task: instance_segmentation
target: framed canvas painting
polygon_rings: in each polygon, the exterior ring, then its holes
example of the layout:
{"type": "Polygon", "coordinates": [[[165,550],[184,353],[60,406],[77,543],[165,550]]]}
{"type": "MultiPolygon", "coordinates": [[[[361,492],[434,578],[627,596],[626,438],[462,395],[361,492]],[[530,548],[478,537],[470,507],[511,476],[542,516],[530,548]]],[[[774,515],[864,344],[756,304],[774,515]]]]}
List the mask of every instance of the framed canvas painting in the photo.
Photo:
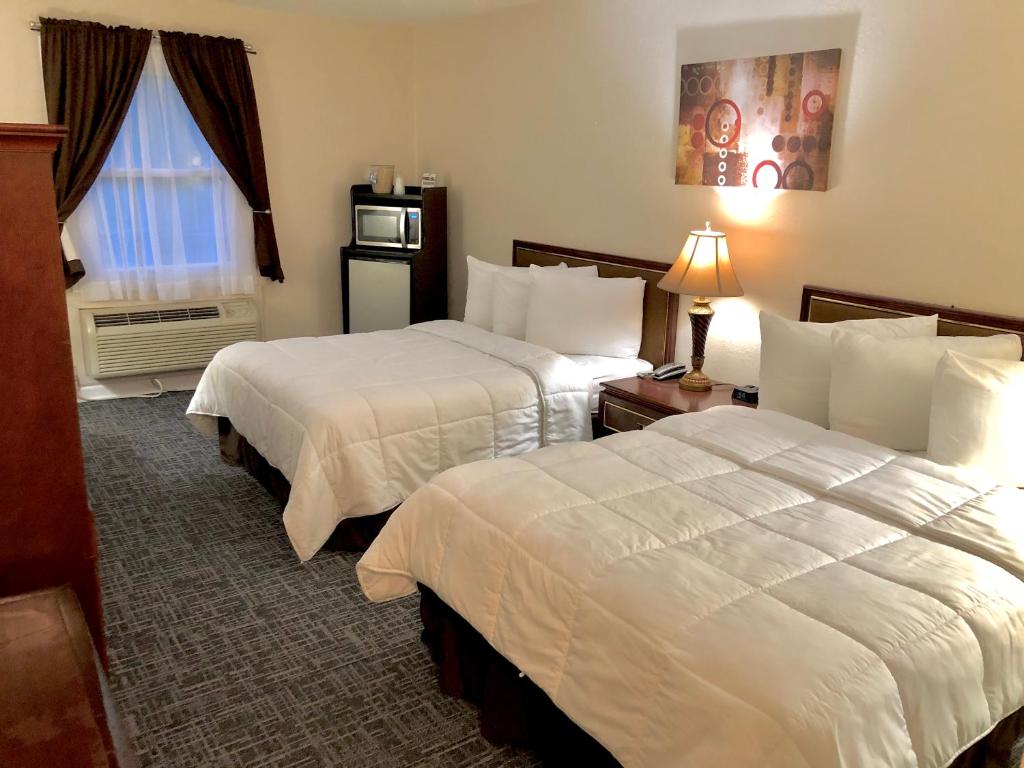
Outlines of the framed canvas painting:
{"type": "Polygon", "coordinates": [[[676,184],[714,186],[737,186],[824,191],[828,188],[828,175],[841,52],[840,48],[808,52],[684,65],[681,69],[676,184]]]}

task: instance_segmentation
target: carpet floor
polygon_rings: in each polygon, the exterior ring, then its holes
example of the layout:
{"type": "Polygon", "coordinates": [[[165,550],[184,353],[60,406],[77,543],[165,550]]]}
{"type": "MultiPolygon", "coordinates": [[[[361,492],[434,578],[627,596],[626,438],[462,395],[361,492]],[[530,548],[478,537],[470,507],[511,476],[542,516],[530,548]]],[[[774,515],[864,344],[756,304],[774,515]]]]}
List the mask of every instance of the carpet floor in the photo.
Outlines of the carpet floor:
{"type": "Polygon", "coordinates": [[[479,735],[476,709],[437,690],[435,668],[419,638],[418,597],[373,606],[361,595],[353,572],[358,555],[324,551],[303,566],[293,554],[281,525],[279,505],[244,471],[221,463],[216,441],[197,434],[183,416],[191,393],[172,393],[156,399],[128,399],[81,404],[80,413],[90,498],[96,519],[113,691],[142,766],[213,766],[533,766],[539,763],[531,753],[492,746],[479,735]]]}

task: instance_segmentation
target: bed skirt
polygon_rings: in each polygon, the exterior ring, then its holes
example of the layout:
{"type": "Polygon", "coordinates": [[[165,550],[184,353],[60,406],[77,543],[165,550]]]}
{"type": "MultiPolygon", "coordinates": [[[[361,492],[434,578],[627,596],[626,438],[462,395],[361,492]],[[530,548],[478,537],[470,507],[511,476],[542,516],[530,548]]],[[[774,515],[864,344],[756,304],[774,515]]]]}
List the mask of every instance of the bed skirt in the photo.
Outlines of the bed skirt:
{"type": "Polygon", "coordinates": [[[489,645],[485,639],[431,590],[420,584],[420,613],[423,625],[422,637],[438,667],[440,687],[443,693],[467,700],[479,708],[481,733],[490,742],[531,748],[550,765],[585,765],[589,768],[609,768],[620,765],[605,748],[576,725],[554,705],[545,693],[489,645]]]}
{"type": "MultiPolygon", "coordinates": [[[[269,463],[233,426],[227,417],[218,417],[219,444],[221,457],[226,463],[243,468],[258,481],[283,507],[287,504],[291,488],[290,484],[283,474],[269,463]]],[[[337,527],[325,546],[330,549],[361,552],[365,550],[376,537],[392,513],[393,509],[374,515],[344,519],[337,527]]]]}
{"type": "MultiPolygon", "coordinates": [[[[620,765],[609,752],[559,710],[543,691],[528,679],[503,657],[464,619],[428,588],[420,584],[420,614],[423,625],[422,638],[438,668],[439,686],[443,693],[465,699],[479,708],[481,734],[490,742],[530,748],[539,754],[546,765],[559,766],[585,765],[589,768],[608,768],[620,765]]],[[[1013,742],[1024,733],[1024,708],[1001,722],[990,734],[955,759],[949,768],[1008,768],[1013,742]]]]}

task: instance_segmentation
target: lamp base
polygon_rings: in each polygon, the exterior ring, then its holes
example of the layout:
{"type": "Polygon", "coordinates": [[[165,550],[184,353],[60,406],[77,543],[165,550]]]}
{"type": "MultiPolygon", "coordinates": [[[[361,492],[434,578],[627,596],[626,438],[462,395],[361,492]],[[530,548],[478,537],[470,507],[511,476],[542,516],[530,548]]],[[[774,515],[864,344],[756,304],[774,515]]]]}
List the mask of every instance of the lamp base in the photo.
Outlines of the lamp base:
{"type": "Polygon", "coordinates": [[[679,388],[687,391],[704,392],[712,389],[712,382],[702,371],[704,360],[705,347],[708,331],[714,312],[710,305],[710,300],[705,297],[695,297],[692,305],[688,312],[691,325],[692,349],[691,370],[679,380],[679,388]]]}
{"type": "Polygon", "coordinates": [[[679,388],[686,391],[700,392],[709,391],[712,389],[712,381],[702,372],[695,361],[693,369],[683,376],[679,381],[679,388]]]}

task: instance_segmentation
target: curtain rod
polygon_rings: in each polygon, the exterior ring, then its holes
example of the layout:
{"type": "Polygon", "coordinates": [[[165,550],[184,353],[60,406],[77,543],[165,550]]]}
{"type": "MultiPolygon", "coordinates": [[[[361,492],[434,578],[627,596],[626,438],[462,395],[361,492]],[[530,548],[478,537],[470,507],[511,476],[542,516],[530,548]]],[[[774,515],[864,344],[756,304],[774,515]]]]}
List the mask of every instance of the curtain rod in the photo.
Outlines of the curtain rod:
{"type": "MultiPolygon", "coordinates": [[[[41,24],[38,20],[29,22],[29,29],[37,32],[41,30],[41,24]]],[[[256,49],[251,45],[247,43],[244,43],[244,47],[246,52],[251,55],[257,54],[256,49]]],[[[153,32],[153,39],[159,41],[160,37],[159,32],[153,32]]]]}

